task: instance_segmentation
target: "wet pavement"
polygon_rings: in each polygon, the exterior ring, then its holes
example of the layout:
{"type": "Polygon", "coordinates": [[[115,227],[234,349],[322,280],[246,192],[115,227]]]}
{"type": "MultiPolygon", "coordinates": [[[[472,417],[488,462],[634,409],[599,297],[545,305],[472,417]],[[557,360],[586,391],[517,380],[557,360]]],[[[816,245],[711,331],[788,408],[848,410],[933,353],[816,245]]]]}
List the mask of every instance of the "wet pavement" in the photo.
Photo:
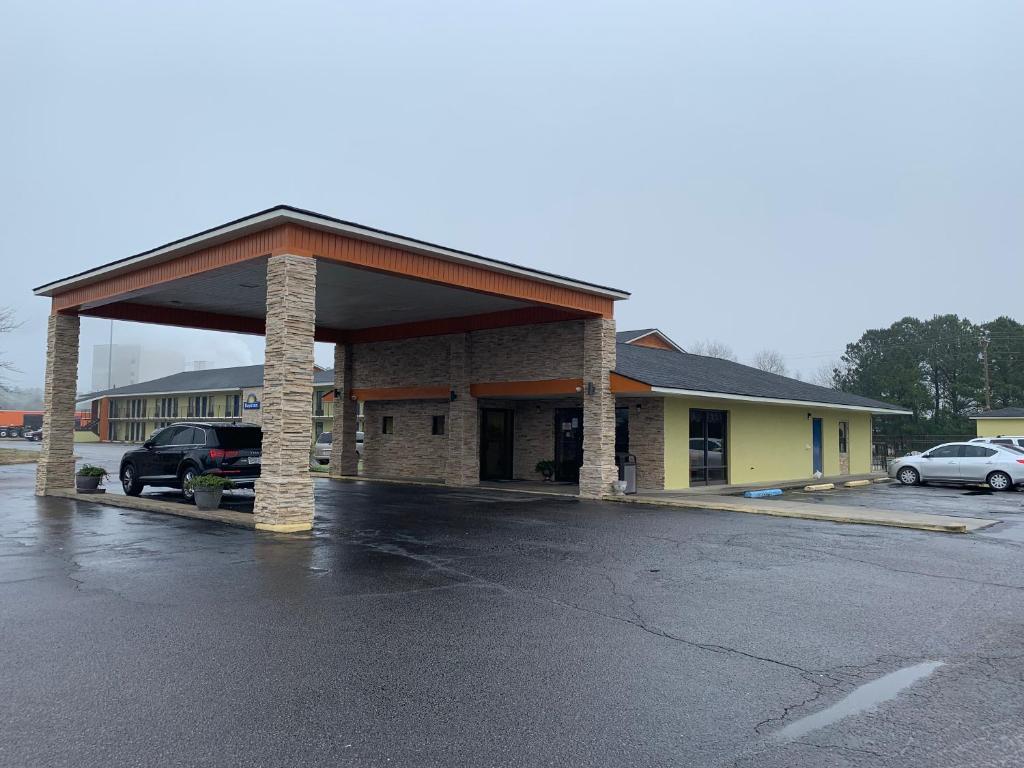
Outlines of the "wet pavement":
{"type": "Polygon", "coordinates": [[[931,484],[924,486],[907,486],[897,483],[883,483],[861,488],[838,488],[832,491],[814,492],[792,491],[785,494],[783,498],[788,501],[870,508],[951,516],[999,520],[998,524],[985,530],[982,535],[991,536],[1024,542],[1024,491],[996,492],[984,487],[974,486],[947,486],[931,484]]]}
{"type": "Polygon", "coordinates": [[[956,536],[780,519],[722,512],[605,504],[525,494],[318,481],[318,522],[309,534],[280,536],[72,501],[32,497],[32,467],[0,467],[0,691],[0,766],[210,765],[511,766],[971,766],[1019,764],[1024,751],[1024,547],[1011,538],[982,534],[956,536]]]}

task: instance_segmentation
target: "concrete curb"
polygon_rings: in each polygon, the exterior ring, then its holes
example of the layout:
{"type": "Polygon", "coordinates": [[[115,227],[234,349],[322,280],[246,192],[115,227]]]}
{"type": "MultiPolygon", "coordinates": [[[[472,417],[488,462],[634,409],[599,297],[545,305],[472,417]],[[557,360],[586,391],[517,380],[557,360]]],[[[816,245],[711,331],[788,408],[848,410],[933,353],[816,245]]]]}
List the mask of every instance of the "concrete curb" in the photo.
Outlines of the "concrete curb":
{"type": "Polygon", "coordinates": [[[608,500],[613,501],[658,506],[668,506],[695,509],[704,509],[838,523],[874,525],[944,533],[965,533],[987,527],[998,522],[971,518],[962,518],[914,513],[897,513],[884,510],[871,510],[863,508],[840,509],[796,502],[784,507],[781,503],[760,505],[735,503],[719,500],[697,499],[682,501],[663,501],[640,497],[617,497],[608,500]]]}
{"type": "Polygon", "coordinates": [[[479,485],[475,486],[465,486],[449,485],[441,482],[408,480],[397,478],[372,478],[357,476],[331,475],[326,479],[347,482],[360,482],[445,488],[453,490],[462,490],[507,493],[528,494],[552,497],[579,499],[579,494],[510,487],[500,487],[479,485]]]}
{"type": "Polygon", "coordinates": [[[256,528],[254,514],[225,510],[202,511],[191,505],[134,497],[129,497],[110,494],[79,494],[73,489],[55,489],[46,495],[78,501],[139,511],[170,515],[180,517],[221,523],[252,530],[256,528]]]}

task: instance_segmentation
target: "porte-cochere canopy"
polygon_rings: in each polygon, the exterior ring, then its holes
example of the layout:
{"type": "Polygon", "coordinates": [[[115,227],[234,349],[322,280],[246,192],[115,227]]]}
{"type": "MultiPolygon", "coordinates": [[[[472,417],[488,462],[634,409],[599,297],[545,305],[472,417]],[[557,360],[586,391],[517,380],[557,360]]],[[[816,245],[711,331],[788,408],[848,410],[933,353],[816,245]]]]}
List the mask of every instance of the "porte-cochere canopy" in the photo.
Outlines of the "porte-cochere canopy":
{"type": "MultiPolygon", "coordinates": [[[[314,340],[336,344],[334,433],[355,431],[355,397],[412,402],[444,399],[447,410],[445,481],[459,486],[476,483],[479,471],[478,396],[573,395],[581,399],[585,426],[580,494],[603,496],[614,479],[614,404],[610,381],[615,362],[614,303],[629,296],[624,291],[499,261],[286,206],[279,206],[35,288],[35,294],[50,298],[43,449],[37,475],[37,493],[73,487],[73,418],[80,315],[267,336],[263,404],[264,446],[262,476],[256,487],[256,527],[282,531],[309,529],[313,515],[312,484],[307,471],[314,340]]],[[[355,441],[337,440],[332,457],[333,473],[355,474],[355,441]]]]}

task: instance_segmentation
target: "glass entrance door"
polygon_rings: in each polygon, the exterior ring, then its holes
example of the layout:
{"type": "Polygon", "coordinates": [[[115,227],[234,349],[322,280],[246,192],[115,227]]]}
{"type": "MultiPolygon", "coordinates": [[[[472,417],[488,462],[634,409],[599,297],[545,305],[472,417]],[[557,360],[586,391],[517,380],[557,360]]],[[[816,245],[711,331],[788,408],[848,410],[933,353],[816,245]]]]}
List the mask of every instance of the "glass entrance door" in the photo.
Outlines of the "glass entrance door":
{"type": "Polygon", "coordinates": [[[513,411],[509,409],[483,409],[481,413],[480,464],[480,480],[511,480],[513,475],[513,411]]]}
{"type": "Polygon", "coordinates": [[[555,410],[555,480],[561,482],[578,483],[580,469],[583,459],[583,412],[581,408],[560,408],[555,410]]]}
{"type": "Polygon", "coordinates": [[[812,473],[823,473],[823,434],[822,419],[818,418],[814,418],[812,422],[812,473]]]}
{"type": "Polygon", "coordinates": [[[690,486],[724,484],[728,482],[727,451],[727,412],[712,410],[690,409],[690,433],[689,448],[690,486]]]}

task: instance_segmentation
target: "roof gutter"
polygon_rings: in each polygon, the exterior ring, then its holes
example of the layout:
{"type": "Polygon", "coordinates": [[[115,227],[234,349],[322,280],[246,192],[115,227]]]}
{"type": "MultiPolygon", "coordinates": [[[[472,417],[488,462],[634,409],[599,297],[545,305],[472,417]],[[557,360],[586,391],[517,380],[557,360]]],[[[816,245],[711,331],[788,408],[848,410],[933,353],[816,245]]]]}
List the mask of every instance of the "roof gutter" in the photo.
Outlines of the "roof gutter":
{"type": "Polygon", "coordinates": [[[797,406],[836,410],[865,412],[883,415],[913,415],[912,411],[900,409],[891,409],[800,400],[761,397],[717,392],[659,387],[652,387],[652,392],[672,396],[683,396],[709,398],[756,403],[797,406]]]}

